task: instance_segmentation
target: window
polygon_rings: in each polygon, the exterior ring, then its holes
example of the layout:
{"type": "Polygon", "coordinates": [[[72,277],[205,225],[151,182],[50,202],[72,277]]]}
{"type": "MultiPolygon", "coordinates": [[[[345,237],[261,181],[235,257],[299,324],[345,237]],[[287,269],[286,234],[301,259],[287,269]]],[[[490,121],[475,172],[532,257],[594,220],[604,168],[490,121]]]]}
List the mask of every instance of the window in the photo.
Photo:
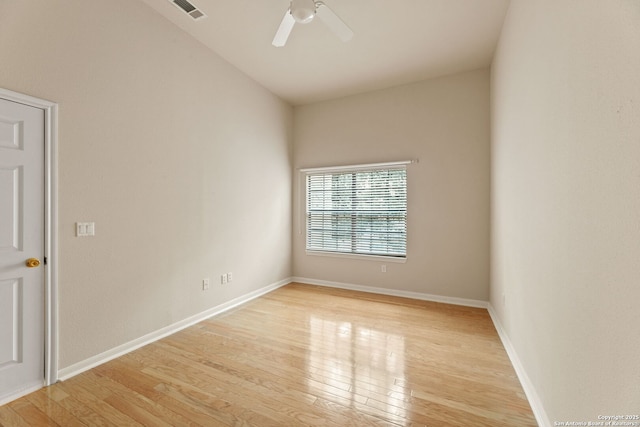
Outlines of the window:
{"type": "Polygon", "coordinates": [[[306,170],[306,248],[308,252],[321,252],[406,258],[406,225],[407,213],[406,168],[403,163],[390,165],[376,165],[346,168],[306,170]]]}

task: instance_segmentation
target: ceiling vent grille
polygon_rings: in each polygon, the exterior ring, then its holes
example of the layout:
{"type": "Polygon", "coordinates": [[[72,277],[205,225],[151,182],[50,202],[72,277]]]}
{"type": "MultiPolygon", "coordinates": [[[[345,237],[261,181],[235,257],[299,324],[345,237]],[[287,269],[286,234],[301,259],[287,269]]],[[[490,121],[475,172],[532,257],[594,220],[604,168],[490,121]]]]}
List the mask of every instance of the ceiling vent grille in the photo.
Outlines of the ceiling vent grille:
{"type": "Polygon", "coordinates": [[[172,3],[195,20],[198,20],[206,17],[206,14],[199,9],[193,4],[187,0],[168,0],[172,3]]]}

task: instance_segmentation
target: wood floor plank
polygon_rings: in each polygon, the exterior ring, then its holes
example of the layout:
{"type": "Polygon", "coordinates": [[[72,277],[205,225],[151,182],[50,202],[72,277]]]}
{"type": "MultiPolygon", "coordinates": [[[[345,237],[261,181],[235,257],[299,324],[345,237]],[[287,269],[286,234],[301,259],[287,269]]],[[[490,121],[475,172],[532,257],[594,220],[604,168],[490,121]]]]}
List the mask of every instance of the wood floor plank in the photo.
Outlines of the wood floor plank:
{"type": "Polygon", "coordinates": [[[31,427],[33,426],[24,419],[11,408],[9,404],[0,407],[0,422],[3,426],[10,427],[31,427]]]}
{"type": "Polygon", "coordinates": [[[27,399],[20,399],[8,404],[14,411],[16,413],[31,426],[40,426],[61,427],[53,418],[51,418],[41,411],[27,399]]]}
{"type": "Polygon", "coordinates": [[[303,425],[335,425],[308,410],[300,410],[300,406],[304,406],[304,402],[291,401],[286,395],[275,390],[245,384],[241,378],[224,375],[221,371],[214,375],[202,367],[193,367],[188,364],[180,363],[173,367],[168,367],[167,358],[164,365],[146,369],[154,375],[172,380],[174,385],[179,385],[185,389],[194,388],[196,392],[203,391],[210,395],[222,395],[233,404],[241,404],[249,400],[256,411],[277,421],[279,425],[289,425],[300,424],[300,420],[304,420],[303,425]]]}
{"type": "Polygon", "coordinates": [[[66,409],[59,405],[57,401],[51,398],[44,390],[33,393],[27,397],[27,400],[59,425],[65,427],[87,427],[87,425],[78,419],[66,409]]]}
{"type": "Polygon", "coordinates": [[[128,415],[115,409],[103,400],[111,395],[103,388],[91,386],[83,377],[83,373],[69,380],[58,385],[71,397],[63,399],[60,403],[70,403],[70,408],[74,408],[77,411],[84,411],[88,410],[93,413],[91,421],[94,425],[112,425],[138,427],[143,426],[128,415]]]}
{"type": "Polygon", "coordinates": [[[153,413],[160,410],[159,405],[155,405],[147,399],[145,399],[123,387],[119,387],[114,383],[103,377],[100,377],[91,372],[85,372],[84,379],[92,383],[91,389],[97,389],[104,390],[105,394],[102,398],[104,402],[120,412],[126,414],[131,418],[141,424],[146,426],[151,425],[161,427],[169,427],[173,425],[163,419],[168,415],[165,411],[161,418],[153,413]]]}
{"type": "Polygon", "coordinates": [[[536,422],[511,364],[486,310],[411,299],[299,284],[290,284],[255,300],[74,377],[0,407],[0,427],[42,425],[79,427],[88,426],[260,426],[426,426],[535,427],[536,422]]]}
{"type": "Polygon", "coordinates": [[[167,425],[173,426],[180,425],[197,427],[198,425],[190,420],[166,408],[155,400],[159,400],[159,393],[155,392],[152,399],[140,393],[139,393],[107,376],[99,375],[92,371],[87,373],[98,386],[110,389],[113,395],[125,402],[109,400],[109,404],[122,412],[128,413],[130,410],[125,407],[134,406],[131,410],[135,413],[142,412],[139,416],[135,418],[138,422],[148,425],[158,426],[167,425]],[[154,422],[141,422],[139,418],[150,419],[154,422]]]}
{"type": "Polygon", "coordinates": [[[298,410],[306,413],[305,418],[315,417],[313,421],[308,419],[305,424],[316,425],[347,425],[351,420],[338,414],[319,410],[313,405],[317,399],[314,395],[307,393],[300,385],[293,382],[285,376],[275,374],[269,371],[243,364],[227,359],[222,364],[210,359],[203,355],[177,348],[163,343],[160,347],[173,355],[171,357],[179,358],[188,363],[195,363],[209,370],[207,374],[228,381],[234,382],[233,379],[238,379],[247,387],[259,393],[266,393],[277,398],[281,403],[291,406],[295,402],[300,402],[298,410]]]}

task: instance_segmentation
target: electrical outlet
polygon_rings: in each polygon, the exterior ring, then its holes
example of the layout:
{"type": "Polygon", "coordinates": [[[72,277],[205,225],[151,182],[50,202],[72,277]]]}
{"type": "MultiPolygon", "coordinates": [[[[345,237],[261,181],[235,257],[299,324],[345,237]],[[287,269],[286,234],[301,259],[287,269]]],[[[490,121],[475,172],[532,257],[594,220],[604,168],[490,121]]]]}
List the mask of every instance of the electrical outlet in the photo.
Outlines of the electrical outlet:
{"type": "Polygon", "coordinates": [[[202,289],[204,290],[208,290],[210,287],[210,279],[208,278],[204,278],[202,282],[202,289]]]}
{"type": "Polygon", "coordinates": [[[386,273],[387,271],[387,266],[385,265],[381,265],[381,271],[382,273],[386,273]]]}
{"type": "Polygon", "coordinates": [[[230,272],[228,273],[227,274],[227,281],[230,282],[233,280],[233,274],[234,273],[230,272]]]}
{"type": "Polygon", "coordinates": [[[228,275],[226,274],[222,274],[221,277],[221,284],[226,284],[228,281],[228,275]]]}

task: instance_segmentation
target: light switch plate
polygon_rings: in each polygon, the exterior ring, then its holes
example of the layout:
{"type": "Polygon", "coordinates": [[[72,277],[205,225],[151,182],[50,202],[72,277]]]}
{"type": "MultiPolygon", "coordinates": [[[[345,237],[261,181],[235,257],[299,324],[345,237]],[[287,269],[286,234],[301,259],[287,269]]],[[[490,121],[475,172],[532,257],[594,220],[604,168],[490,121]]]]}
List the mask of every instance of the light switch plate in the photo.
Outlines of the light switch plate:
{"type": "Polygon", "coordinates": [[[83,237],[94,236],[95,234],[95,223],[93,222],[77,222],[76,225],[76,236],[79,237],[83,237]]]}

